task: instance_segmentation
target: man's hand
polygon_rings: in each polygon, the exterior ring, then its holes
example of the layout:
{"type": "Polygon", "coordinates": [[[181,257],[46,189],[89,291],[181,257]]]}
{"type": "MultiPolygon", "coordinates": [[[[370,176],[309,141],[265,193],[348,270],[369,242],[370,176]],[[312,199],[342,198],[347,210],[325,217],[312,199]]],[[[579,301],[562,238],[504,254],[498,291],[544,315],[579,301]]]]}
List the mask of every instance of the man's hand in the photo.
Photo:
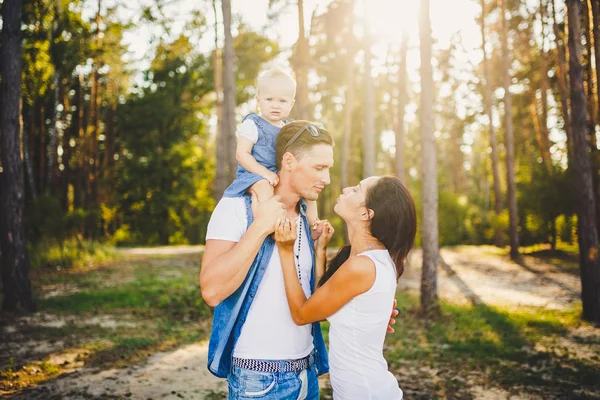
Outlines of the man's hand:
{"type": "Polygon", "coordinates": [[[397,304],[397,302],[395,298],[394,300],[393,307],[391,316],[388,324],[387,331],[389,333],[394,333],[395,331],[393,327],[391,326],[394,325],[396,322],[395,317],[399,314],[399,310],[397,308],[396,310],[397,304]]]}
{"type": "Polygon", "coordinates": [[[276,223],[280,219],[284,219],[286,214],[285,205],[280,200],[280,195],[275,195],[265,201],[259,202],[255,193],[251,190],[252,202],[252,210],[254,218],[254,223],[258,224],[264,231],[268,235],[274,232],[276,223]]]}

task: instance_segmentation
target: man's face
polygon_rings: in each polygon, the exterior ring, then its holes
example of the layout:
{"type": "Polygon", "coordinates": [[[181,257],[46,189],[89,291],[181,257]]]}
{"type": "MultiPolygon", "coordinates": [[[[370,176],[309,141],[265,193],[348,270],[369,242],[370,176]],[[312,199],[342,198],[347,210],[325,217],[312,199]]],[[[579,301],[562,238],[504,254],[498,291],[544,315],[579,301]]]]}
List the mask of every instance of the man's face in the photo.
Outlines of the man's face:
{"type": "Polygon", "coordinates": [[[312,149],[306,153],[299,160],[295,160],[292,166],[291,177],[291,184],[294,190],[302,197],[306,200],[311,201],[317,200],[320,193],[326,185],[330,184],[330,171],[334,163],[332,146],[324,144],[320,144],[312,147],[312,149]]]}

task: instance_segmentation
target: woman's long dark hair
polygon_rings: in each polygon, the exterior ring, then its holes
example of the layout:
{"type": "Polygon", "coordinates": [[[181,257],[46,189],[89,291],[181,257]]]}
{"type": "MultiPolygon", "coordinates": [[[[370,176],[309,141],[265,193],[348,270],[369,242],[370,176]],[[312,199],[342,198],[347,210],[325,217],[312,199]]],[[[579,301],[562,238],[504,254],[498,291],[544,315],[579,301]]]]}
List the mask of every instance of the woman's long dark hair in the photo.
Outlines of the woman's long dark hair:
{"type": "MultiPolygon", "coordinates": [[[[411,195],[399,178],[392,176],[383,176],[367,191],[365,202],[367,208],[373,210],[374,214],[370,224],[371,235],[380,241],[389,252],[395,265],[398,279],[403,273],[405,261],[408,253],[413,246],[417,228],[417,218],[415,205],[411,195]]],[[[340,249],[331,261],[319,284],[324,284],[350,256],[351,246],[347,245],[340,249]]]]}

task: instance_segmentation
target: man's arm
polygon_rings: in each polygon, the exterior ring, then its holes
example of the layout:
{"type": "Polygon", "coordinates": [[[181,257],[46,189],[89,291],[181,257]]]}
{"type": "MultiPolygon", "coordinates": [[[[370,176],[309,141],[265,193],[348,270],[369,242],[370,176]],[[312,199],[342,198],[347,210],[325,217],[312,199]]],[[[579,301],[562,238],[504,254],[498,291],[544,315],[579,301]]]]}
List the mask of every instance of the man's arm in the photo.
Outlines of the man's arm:
{"type": "Polygon", "coordinates": [[[274,231],[275,221],[286,214],[283,205],[279,200],[279,196],[275,196],[261,203],[257,203],[253,194],[253,213],[255,217],[254,221],[238,242],[212,239],[207,239],[199,279],[202,296],[209,306],[215,307],[241,286],[265,238],[274,231]],[[275,212],[278,208],[282,212],[275,212]]]}

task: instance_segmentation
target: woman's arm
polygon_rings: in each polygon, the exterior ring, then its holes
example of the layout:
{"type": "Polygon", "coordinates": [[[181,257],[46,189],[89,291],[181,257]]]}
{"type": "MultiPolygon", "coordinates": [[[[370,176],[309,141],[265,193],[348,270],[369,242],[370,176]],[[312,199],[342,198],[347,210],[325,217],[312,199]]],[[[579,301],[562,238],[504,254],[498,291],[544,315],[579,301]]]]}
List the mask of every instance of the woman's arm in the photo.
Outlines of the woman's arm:
{"type": "Polygon", "coordinates": [[[298,279],[294,263],[293,246],[295,235],[295,221],[280,223],[275,232],[281,261],[287,298],[292,317],[297,326],[323,320],[332,315],[336,312],[354,297],[369,290],[375,281],[375,266],[371,259],[365,256],[353,257],[346,261],[334,275],[321,287],[315,291],[311,297],[307,299],[298,279]]]}

